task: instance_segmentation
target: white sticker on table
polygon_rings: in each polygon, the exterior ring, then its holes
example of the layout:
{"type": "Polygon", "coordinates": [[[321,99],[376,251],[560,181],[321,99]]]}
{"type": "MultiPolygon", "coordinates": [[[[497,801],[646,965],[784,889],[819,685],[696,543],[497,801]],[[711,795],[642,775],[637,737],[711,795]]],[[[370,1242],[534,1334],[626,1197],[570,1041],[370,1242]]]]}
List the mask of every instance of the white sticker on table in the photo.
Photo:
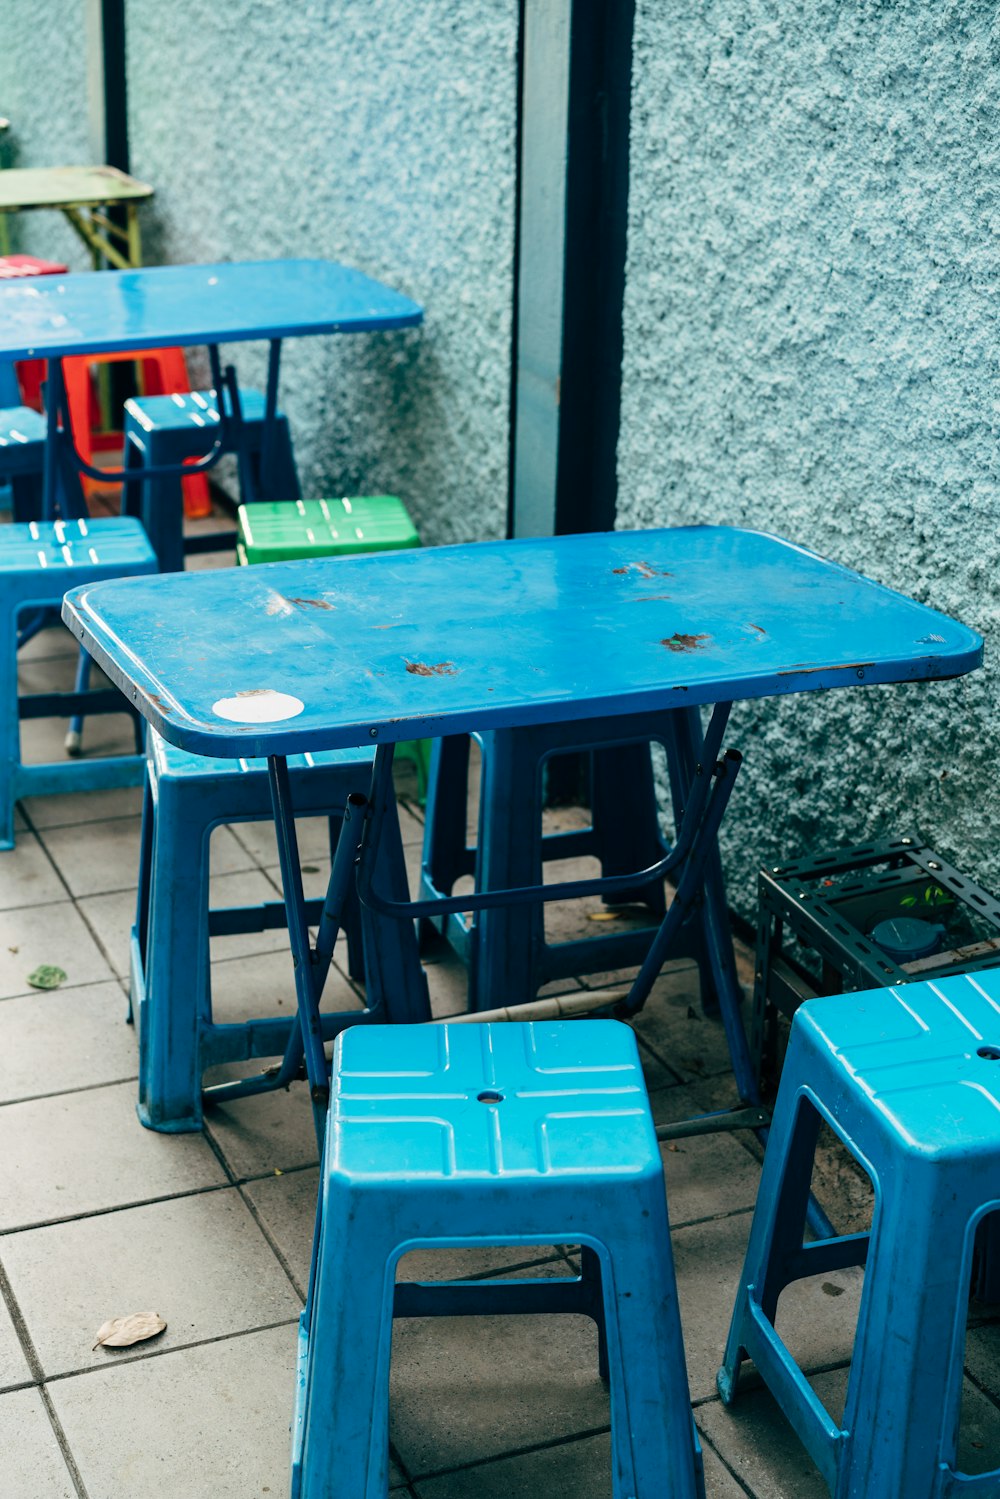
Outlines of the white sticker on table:
{"type": "Polygon", "coordinates": [[[219,700],[212,706],[214,715],[232,722],[249,724],[272,723],[294,718],[304,710],[304,703],[295,696],[269,688],[249,689],[219,700]]]}

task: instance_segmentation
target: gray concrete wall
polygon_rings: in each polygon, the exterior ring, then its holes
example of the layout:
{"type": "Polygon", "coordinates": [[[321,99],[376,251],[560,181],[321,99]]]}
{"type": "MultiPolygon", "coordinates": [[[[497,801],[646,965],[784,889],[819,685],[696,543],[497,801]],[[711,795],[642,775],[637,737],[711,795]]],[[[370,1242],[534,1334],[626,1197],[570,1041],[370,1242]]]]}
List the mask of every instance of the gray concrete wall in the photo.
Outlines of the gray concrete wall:
{"type": "MultiPolygon", "coordinates": [[[[988,655],[997,636],[996,538],[1000,523],[997,444],[1000,406],[996,304],[1000,253],[1000,137],[997,100],[1000,24],[989,0],[683,0],[639,0],[636,31],[619,525],[703,523],[743,524],[785,535],[956,616],[986,634],[988,655]]],[[[849,691],[763,703],[737,712],[730,737],[748,754],[728,828],[726,855],[734,903],[750,914],[758,865],[891,831],[918,830],[967,870],[1000,892],[1000,848],[992,772],[1000,725],[996,679],[991,668],[960,683],[849,691]]]]}
{"type": "MultiPolygon", "coordinates": [[[[156,187],[156,201],[145,216],[147,259],[201,261],[311,255],[340,259],[392,284],[425,304],[426,326],[408,334],[289,341],[283,367],[282,403],[291,418],[305,491],[311,494],[397,492],[407,501],[427,543],[501,535],[505,527],[516,88],[516,6],[500,0],[297,0],[294,5],[245,0],[210,6],[189,0],[127,0],[131,169],[156,187]]],[[[263,382],[264,350],[230,349],[245,383],[263,382]]]]}
{"type": "MultiPolygon", "coordinates": [[[[87,121],[87,83],[83,0],[0,0],[0,114],[11,121],[11,130],[0,137],[0,168],[80,164],[89,161],[87,121]]],[[[59,213],[47,211],[9,217],[11,249],[66,263],[76,270],[89,267],[88,252],[59,213]]]]}

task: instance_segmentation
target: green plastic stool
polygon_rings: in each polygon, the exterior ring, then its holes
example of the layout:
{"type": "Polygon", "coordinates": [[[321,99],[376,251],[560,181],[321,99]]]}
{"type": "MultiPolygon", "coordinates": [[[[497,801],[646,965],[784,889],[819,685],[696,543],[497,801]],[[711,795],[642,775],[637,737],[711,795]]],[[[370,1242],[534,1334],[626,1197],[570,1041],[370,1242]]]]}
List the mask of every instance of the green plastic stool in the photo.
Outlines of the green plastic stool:
{"type": "MultiPolygon", "coordinates": [[[[375,496],[257,503],[239,506],[237,553],[239,564],[244,565],[331,555],[348,555],[419,547],[420,537],[401,499],[390,495],[375,496]]],[[[431,741],[405,741],[397,744],[395,754],[412,762],[416,772],[420,805],[426,803],[431,741]]]]}
{"type": "Polygon", "coordinates": [[[238,514],[239,543],[249,564],[331,555],[349,555],[419,547],[420,537],[402,501],[392,495],[381,496],[275,502],[257,502],[250,506],[240,506],[238,514]]]}

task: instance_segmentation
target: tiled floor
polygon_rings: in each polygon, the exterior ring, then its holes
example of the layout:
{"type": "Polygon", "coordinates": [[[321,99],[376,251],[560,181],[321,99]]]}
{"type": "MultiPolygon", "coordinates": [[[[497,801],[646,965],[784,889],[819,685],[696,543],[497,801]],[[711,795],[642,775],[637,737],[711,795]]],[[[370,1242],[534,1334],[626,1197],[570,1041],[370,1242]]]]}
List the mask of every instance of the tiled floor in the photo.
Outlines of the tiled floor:
{"type": "MultiPolygon", "coordinates": [[[[0,859],[0,1499],[235,1499],[287,1493],[296,1319],[306,1279],[317,1177],[316,1150],[304,1089],[212,1110],[203,1134],[164,1136],[142,1130],[135,1116],[136,1048],[125,1014],[126,969],[139,834],[136,792],[29,800],[22,809],[17,849],[0,859]],[[91,1346],[105,1318],[141,1310],[160,1311],[169,1325],[158,1341],[117,1352],[91,1346]],[[44,962],[66,970],[65,985],[52,993],[30,989],[26,976],[44,962]]],[[[420,1499],[596,1499],[610,1494],[607,1393],[597,1375],[595,1330],[582,1318],[537,1318],[400,1322],[393,1345],[392,1442],[394,1492],[420,1499]]],[[[730,1413],[717,1400],[714,1383],[758,1181],[760,1149],[745,1135],[717,1135],[663,1146],[689,1374],[710,1499],[820,1499],[826,1488],[766,1393],[752,1390],[730,1413]]],[[[722,1027],[701,1015],[696,969],[683,962],[668,969],[637,1026],[657,1120],[674,1120],[732,1100],[722,1027]]],[[[841,1400],[861,1277],[853,1271],[802,1284],[782,1299],[780,1327],[827,1399],[841,1400]]],[[[280,933],[215,943],[212,981],[218,1010],[231,1019],[292,1003],[291,969],[280,933]]],[[[980,1470],[999,1458],[1000,1326],[978,1307],[968,1343],[964,1443],[980,1470]]],[[[273,898],[276,887],[274,837],[257,825],[222,831],[214,840],[218,900],[273,898]]],[[[405,1267],[404,1275],[519,1273],[516,1255],[500,1250],[405,1267]]],[[[72,666],[65,638],[47,631],[25,653],[32,684],[57,683],[72,666]]],[[[462,974],[440,949],[427,962],[439,1014],[462,1003],[462,974]]],[[[853,1219],[865,1194],[832,1156],[825,1171],[831,1209],[853,1219]]],[[[325,840],[319,825],[303,830],[310,882],[322,880],[325,840]]],[[[36,753],[60,755],[62,725],[35,723],[30,737],[36,753]]],[[[127,724],[91,724],[86,743],[127,747],[127,724]]],[[[417,808],[407,799],[401,817],[412,866],[422,833],[417,808]]],[[[572,1260],[553,1247],[531,1273],[567,1273],[572,1260]]]]}

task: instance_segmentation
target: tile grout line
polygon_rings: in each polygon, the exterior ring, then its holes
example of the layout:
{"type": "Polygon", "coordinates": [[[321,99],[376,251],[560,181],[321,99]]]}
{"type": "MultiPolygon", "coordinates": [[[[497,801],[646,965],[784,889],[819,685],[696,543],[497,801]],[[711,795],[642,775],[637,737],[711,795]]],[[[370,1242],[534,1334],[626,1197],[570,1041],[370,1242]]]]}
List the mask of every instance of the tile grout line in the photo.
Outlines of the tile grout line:
{"type": "Polygon", "coordinates": [[[726,1473],[730,1476],[741,1492],[748,1499],[759,1499],[754,1491],[736,1471],[704,1431],[698,1427],[698,1433],[703,1449],[711,1451],[726,1473]]]}
{"type": "Polygon", "coordinates": [[[408,1481],[415,1486],[447,1475],[473,1471],[498,1462],[569,1446],[575,1443],[610,1433],[610,1423],[539,1442],[504,1450],[449,1467],[429,1470],[412,1476],[408,1481]]]}
{"type": "Polygon", "coordinates": [[[79,1499],[89,1499],[88,1492],[49,1392],[44,1384],[39,1387],[39,1394],[44,1406],[58,1446],[75,1488],[79,1499]]]}
{"type": "Polygon", "coordinates": [[[137,1365],[155,1359],[166,1358],[198,1348],[208,1347],[283,1328],[297,1326],[298,1318],[292,1317],[247,1328],[241,1328],[212,1336],[188,1341],[163,1348],[151,1348],[139,1353],[131,1353],[126,1349],[123,1356],[116,1355],[113,1363],[105,1362],[62,1371],[46,1376],[44,1381],[46,1385],[58,1384],[64,1381],[108,1372],[116,1367],[137,1365]]]}
{"type": "MultiPolygon", "coordinates": [[[[91,988],[102,984],[115,983],[121,985],[125,980],[125,976],[113,972],[110,976],[58,986],[64,991],[91,988]]],[[[57,992],[55,991],[43,991],[30,987],[26,990],[0,996],[0,1006],[8,1001],[21,1000],[27,998],[36,997],[42,992],[57,992]]],[[[11,908],[17,911],[22,911],[30,908],[11,908]]],[[[67,902],[59,902],[54,904],[64,904],[67,902]]]]}

